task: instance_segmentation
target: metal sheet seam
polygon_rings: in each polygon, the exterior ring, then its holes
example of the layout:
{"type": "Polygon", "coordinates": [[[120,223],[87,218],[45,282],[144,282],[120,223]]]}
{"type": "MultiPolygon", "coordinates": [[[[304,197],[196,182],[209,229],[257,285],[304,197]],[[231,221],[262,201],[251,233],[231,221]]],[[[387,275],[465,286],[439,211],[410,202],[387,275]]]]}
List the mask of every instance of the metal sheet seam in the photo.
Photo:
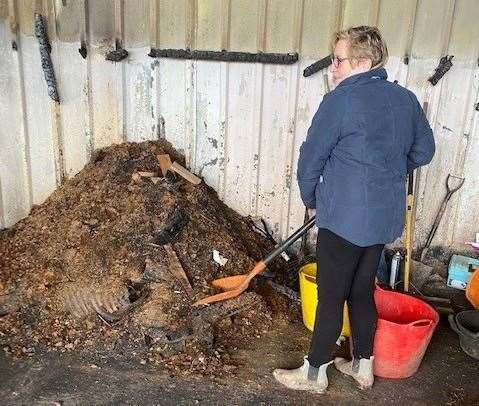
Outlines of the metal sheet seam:
{"type": "Polygon", "coordinates": [[[288,94],[288,111],[289,125],[287,131],[288,142],[287,143],[287,156],[285,166],[284,192],[287,196],[283,196],[283,200],[281,220],[281,230],[280,235],[286,240],[289,229],[290,212],[292,201],[292,182],[297,181],[292,178],[294,163],[296,133],[297,111],[299,91],[298,91],[301,74],[300,64],[296,64],[293,69],[290,70],[290,74],[288,94]]]}
{"type": "Polygon", "coordinates": [[[157,48],[157,22],[158,8],[159,8],[157,0],[149,0],[149,42],[150,48],[157,48]]]}
{"type": "MultiPolygon", "coordinates": [[[[461,121],[462,122],[460,135],[463,136],[467,133],[470,133],[471,129],[473,113],[474,110],[472,106],[479,95],[474,93],[475,88],[477,92],[477,83],[474,87],[474,81],[478,79],[476,73],[471,69],[467,82],[466,90],[467,94],[466,99],[466,106],[463,117],[461,121]],[[468,110],[467,106],[471,106],[468,110]]],[[[466,143],[462,151],[460,151],[459,159],[456,160],[455,165],[455,172],[459,175],[464,173],[465,167],[465,157],[471,141],[469,137],[466,138],[466,143]]]]}
{"type": "Polygon", "coordinates": [[[126,63],[117,63],[119,66],[121,85],[121,94],[119,110],[119,118],[120,124],[118,127],[122,133],[120,138],[122,142],[126,142],[128,138],[127,129],[127,117],[128,111],[127,111],[129,103],[127,99],[128,95],[126,89],[128,85],[126,75],[126,63]]]}
{"type": "Polygon", "coordinates": [[[449,4],[449,9],[448,7],[447,15],[443,18],[447,19],[448,18],[447,30],[443,30],[443,36],[442,41],[443,45],[442,56],[444,56],[448,51],[450,43],[451,35],[457,9],[456,8],[456,0],[452,0],[452,3],[449,4]]]}
{"type": "MultiPolygon", "coordinates": [[[[410,24],[408,28],[407,51],[407,55],[405,55],[405,57],[410,58],[412,57],[412,47],[414,39],[414,35],[416,24],[416,19],[418,14],[419,4],[419,0],[415,0],[415,5],[411,9],[412,11],[411,20],[410,24]]],[[[406,76],[406,80],[407,82],[407,78],[406,76]]]]}
{"type": "MultiPolygon", "coordinates": [[[[127,99],[128,95],[126,90],[127,86],[126,69],[126,61],[123,63],[115,63],[117,67],[117,73],[120,77],[119,80],[121,88],[121,96],[119,102],[119,123],[117,127],[121,133],[119,138],[122,142],[126,142],[128,138],[127,131],[127,124],[128,104],[127,99]]],[[[124,47],[125,41],[125,28],[124,21],[125,13],[124,0],[115,0],[115,9],[114,13],[115,25],[115,37],[114,46],[116,50],[116,41],[119,40],[121,47],[124,47]]]]}
{"type": "Polygon", "coordinates": [[[304,18],[304,0],[297,0],[297,3],[295,4],[294,27],[293,31],[294,35],[292,46],[292,50],[295,52],[300,53],[302,41],[302,37],[304,18]]]}
{"type": "MultiPolygon", "coordinates": [[[[297,180],[293,178],[294,168],[295,144],[297,132],[297,110],[299,94],[299,85],[301,68],[301,64],[297,63],[295,67],[291,69],[290,73],[289,88],[288,92],[289,96],[288,115],[290,122],[288,130],[290,134],[287,146],[287,157],[285,165],[285,190],[288,195],[283,197],[283,201],[281,221],[281,225],[282,229],[280,234],[284,240],[287,236],[290,228],[290,217],[292,201],[292,183],[297,180]]],[[[295,10],[295,26],[294,30],[295,36],[293,46],[293,50],[299,53],[302,45],[302,37],[304,21],[304,0],[300,0],[296,5],[295,10]]]]}
{"type": "Polygon", "coordinates": [[[379,23],[380,16],[381,10],[382,0],[377,0],[376,7],[376,11],[375,16],[373,20],[372,25],[378,27],[379,23]]]}
{"type": "Polygon", "coordinates": [[[221,62],[220,66],[220,130],[219,134],[218,151],[219,172],[218,179],[218,195],[224,202],[227,176],[227,164],[226,153],[228,145],[230,141],[228,135],[228,117],[229,111],[228,107],[229,93],[229,63],[225,62],[221,62]]]}
{"type": "Polygon", "coordinates": [[[197,110],[196,101],[196,79],[197,69],[195,61],[185,61],[184,65],[186,78],[185,83],[186,88],[185,91],[187,95],[185,105],[185,131],[186,149],[185,153],[186,165],[191,168],[194,168],[196,156],[196,119],[195,115],[197,110]]]}
{"type": "Polygon", "coordinates": [[[252,119],[253,119],[252,128],[253,134],[257,136],[252,136],[253,145],[251,146],[252,160],[250,192],[249,194],[251,205],[251,212],[254,216],[258,216],[258,200],[259,178],[260,156],[260,147],[263,134],[263,125],[262,121],[263,113],[264,85],[264,64],[255,64],[254,79],[254,105],[252,119]]]}
{"type": "MultiPolygon", "coordinates": [[[[30,141],[28,123],[26,111],[26,106],[25,83],[23,67],[24,66],[22,53],[23,46],[20,35],[15,34],[17,45],[17,50],[14,54],[15,69],[19,86],[20,104],[20,112],[22,116],[21,123],[21,130],[24,142],[22,146],[22,153],[24,162],[22,175],[25,181],[23,183],[26,190],[24,195],[28,198],[27,207],[32,207],[33,203],[33,194],[31,161],[30,148],[30,141]]],[[[17,20],[17,13],[18,11],[14,3],[9,9],[12,14],[16,22],[17,20]]]]}
{"type": "Polygon", "coordinates": [[[94,124],[93,105],[92,82],[92,61],[91,54],[92,50],[91,43],[91,39],[89,23],[89,7],[88,0],[79,0],[82,1],[80,9],[81,10],[80,23],[80,31],[81,35],[84,35],[85,45],[87,49],[86,68],[86,82],[84,91],[85,93],[85,109],[87,128],[85,132],[86,138],[86,152],[87,156],[86,163],[92,155],[95,143],[94,124]]]}
{"type": "Polygon", "coordinates": [[[221,21],[220,20],[221,27],[220,31],[221,33],[221,50],[225,50],[229,49],[230,43],[230,32],[231,10],[231,0],[222,0],[221,21]]]}
{"type": "Polygon", "coordinates": [[[268,4],[268,0],[258,0],[258,14],[257,25],[258,29],[257,30],[257,52],[265,52],[266,48],[266,26],[267,18],[268,4]]]}
{"type": "Polygon", "coordinates": [[[186,13],[185,20],[186,18],[185,30],[186,28],[185,37],[185,42],[186,48],[195,49],[198,18],[197,11],[198,11],[197,2],[199,0],[187,0],[187,3],[185,11],[186,13]]]}
{"type": "MultiPolygon", "coordinates": [[[[60,108],[59,103],[54,102],[50,102],[51,124],[51,132],[53,147],[54,158],[56,178],[56,183],[57,187],[61,185],[66,177],[64,150],[63,134],[60,115],[60,108]]],[[[47,4],[45,4],[46,8],[48,26],[51,28],[52,35],[54,39],[52,45],[52,41],[50,38],[50,42],[53,52],[52,59],[57,78],[58,78],[59,64],[58,59],[60,42],[56,40],[58,37],[57,14],[54,0],[49,0],[47,4]]]]}

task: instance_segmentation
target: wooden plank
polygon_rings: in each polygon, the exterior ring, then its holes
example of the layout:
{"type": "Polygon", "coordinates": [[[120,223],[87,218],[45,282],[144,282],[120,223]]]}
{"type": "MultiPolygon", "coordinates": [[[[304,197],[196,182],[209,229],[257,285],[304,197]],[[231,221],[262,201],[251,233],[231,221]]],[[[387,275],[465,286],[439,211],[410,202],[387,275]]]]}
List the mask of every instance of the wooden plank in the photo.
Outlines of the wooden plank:
{"type": "Polygon", "coordinates": [[[170,244],[166,244],[163,246],[167,254],[168,258],[169,266],[169,270],[171,273],[180,284],[190,298],[192,296],[193,292],[191,285],[185,272],[182,266],[172,245],[170,244]]]}

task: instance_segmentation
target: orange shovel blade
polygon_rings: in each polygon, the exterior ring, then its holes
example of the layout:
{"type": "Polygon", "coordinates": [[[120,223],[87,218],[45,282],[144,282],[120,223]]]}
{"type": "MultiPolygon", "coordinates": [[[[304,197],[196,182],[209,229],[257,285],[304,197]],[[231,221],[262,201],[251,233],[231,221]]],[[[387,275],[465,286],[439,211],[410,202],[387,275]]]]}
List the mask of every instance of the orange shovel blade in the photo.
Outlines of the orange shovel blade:
{"type": "Polygon", "coordinates": [[[202,305],[206,305],[220,301],[221,301],[233,298],[238,296],[247,288],[247,284],[245,287],[241,289],[237,289],[228,291],[214,295],[206,297],[194,303],[195,306],[202,305]]]}
{"type": "Polygon", "coordinates": [[[238,275],[217,279],[212,282],[213,287],[214,287],[223,291],[227,291],[232,290],[239,288],[241,284],[245,282],[248,277],[248,273],[243,275],[238,275]]]}
{"type": "Polygon", "coordinates": [[[217,279],[212,282],[213,286],[220,289],[225,290],[225,292],[210,296],[195,302],[195,305],[204,305],[236,297],[246,290],[249,284],[250,280],[260,273],[266,268],[266,264],[260,260],[248,274],[234,276],[217,279]]]}

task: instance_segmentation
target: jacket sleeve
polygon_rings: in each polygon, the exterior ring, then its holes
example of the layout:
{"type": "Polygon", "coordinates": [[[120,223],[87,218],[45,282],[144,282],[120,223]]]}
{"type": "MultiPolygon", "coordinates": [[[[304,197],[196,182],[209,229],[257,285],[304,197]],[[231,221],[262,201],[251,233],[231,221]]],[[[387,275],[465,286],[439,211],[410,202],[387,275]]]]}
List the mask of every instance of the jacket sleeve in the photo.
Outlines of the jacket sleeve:
{"type": "Polygon", "coordinates": [[[313,118],[311,125],[308,131],[306,139],[301,146],[298,162],[297,178],[302,200],[305,206],[312,209],[316,208],[315,189],[324,168],[325,164],[338,141],[340,135],[341,121],[345,114],[345,107],[346,99],[343,94],[334,94],[334,92],[325,96],[316,113],[313,118]]]}
{"type": "Polygon", "coordinates": [[[407,158],[407,171],[410,172],[419,167],[428,164],[433,158],[435,151],[435,143],[432,130],[430,126],[423,110],[416,98],[414,96],[417,111],[416,120],[416,130],[414,136],[413,143],[409,151],[407,158]]]}

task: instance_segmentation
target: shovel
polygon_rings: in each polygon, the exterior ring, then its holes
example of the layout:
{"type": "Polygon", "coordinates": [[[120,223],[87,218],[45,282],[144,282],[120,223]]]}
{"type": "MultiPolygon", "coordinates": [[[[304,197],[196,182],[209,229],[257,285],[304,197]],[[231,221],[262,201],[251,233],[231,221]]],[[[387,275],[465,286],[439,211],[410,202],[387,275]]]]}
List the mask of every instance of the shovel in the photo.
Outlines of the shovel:
{"type": "Polygon", "coordinates": [[[449,174],[446,179],[446,190],[447,192],[443,200],[434,222],[430,231],[425,245],[421,252],[421,256],[420,259],[422,263],[424,260],[437,230],[445,211],[448,203],[453,194],[461,188],[464,184],[465,178],[460,177],[449,174]],[[451,179],[455,179],[456,184],[453,188],[450,181],[451,179]]]}
{"type": "Polygon", "coordinates": [[[315,224],[315,215],[309,221],[296,231],[286,240],[266,257],[262,260],[258,262],[250,272],[246,274],[232,276],[214,280],[211,285],[225,292],[206,297],[196,302],[195,305],[204,305],[233,298],[239,295],[247,289],[251,280],[257,275],[264,271],[269,263],[280,254],[305,233],[315,224]]]}

